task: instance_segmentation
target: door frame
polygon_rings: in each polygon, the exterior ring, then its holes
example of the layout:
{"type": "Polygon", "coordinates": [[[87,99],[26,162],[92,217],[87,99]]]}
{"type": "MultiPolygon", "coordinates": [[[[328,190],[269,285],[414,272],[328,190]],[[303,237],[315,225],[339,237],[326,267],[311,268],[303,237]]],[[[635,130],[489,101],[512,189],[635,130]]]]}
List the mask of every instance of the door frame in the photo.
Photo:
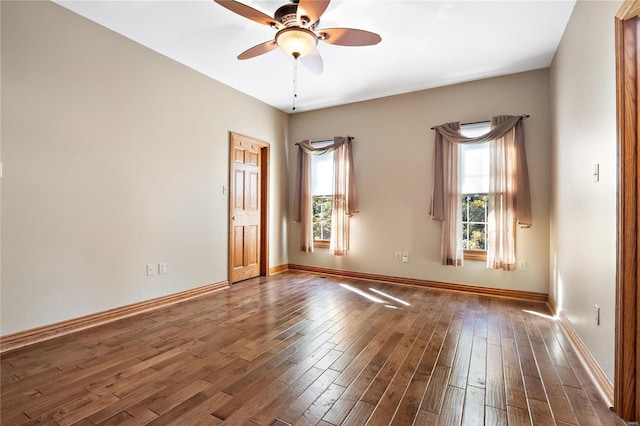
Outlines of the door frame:
{"type": "Polygon", "coordinates": [[[231,182],[233,170],[233,157],[234,143],[237,141],[244,141],[256,145],[260,147],[260,236],[259,234],[260,243],[259,256],[260,254],[259,276],[269,276],[269,222],[268,218],[270,193],[269,190],[270,144],[266,142],[244,135],[229,131],[228,178],[228,229],[228,282],[232,286],[232,235],[233,229],[231,197],[234,195],[230,192],[232,187],[231,182]]]}
{"type": "Polygon", "coordinates": [[[638,101],[640,78],[638,74],[640,67],[640,59],[638,55],[638,44],[640,40],[640,1],[625,0],[615,18],[616,86],[618,171],[616,291],[616,320],[615,343],[614,394],[613,408],[618,415],[627,421],[640,421],[640,339],[638,335],[640,331],[640,294],[638,268],[640,253],[638,245],[640,207],[638,203],[638,185],[640,147],[638,143],[639,117],[638,101]]]}

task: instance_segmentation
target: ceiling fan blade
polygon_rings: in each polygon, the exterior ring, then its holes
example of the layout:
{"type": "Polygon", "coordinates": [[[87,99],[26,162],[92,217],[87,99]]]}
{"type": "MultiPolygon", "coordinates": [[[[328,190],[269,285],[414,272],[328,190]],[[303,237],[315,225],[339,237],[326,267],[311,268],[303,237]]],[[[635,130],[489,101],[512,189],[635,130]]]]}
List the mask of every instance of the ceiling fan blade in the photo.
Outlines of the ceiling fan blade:
{"type": "Polygon", "coordinates": [[[239,2],[232,0],[213,0],[217,3],[231,11],[239,15],[264,25],[270,26],[278,29],[282,27],[281,23],[276,21],[271,17],[253,8],[239,2]]]}
{"type": "Polygon", "coordinates": [[[323,71],[323,62],[322,58],[316,48],[312,52],[300,58],[300,59],[307,69],[308,69],[314,74],[321,74],[323,71]]]}
{"type": "Polygon", "coordinates": [[[260,44],[253,47],[245,51],[238,56],[238,59],[241,60],[249,59],[269,52],[277,48],[278,46],[275,41],[276,40],[272,40],[260,44]]]}
{"type": "Polygon", "coordinates": [[[320,40],[326,43],[331,44],[345,46],[365,46],[378,44],[381,40],[381,36],[375,33],[363,30],[347,28],[330,28],[317,31],[320,40]]]}
{"type": "Polygon", "coordinates": [[[297,15],[298,23],[302,26],[306,28],[312,25],[317,22],[328,6],[331,0],[300,0],[298,4],[297,11],[297,15]]]}

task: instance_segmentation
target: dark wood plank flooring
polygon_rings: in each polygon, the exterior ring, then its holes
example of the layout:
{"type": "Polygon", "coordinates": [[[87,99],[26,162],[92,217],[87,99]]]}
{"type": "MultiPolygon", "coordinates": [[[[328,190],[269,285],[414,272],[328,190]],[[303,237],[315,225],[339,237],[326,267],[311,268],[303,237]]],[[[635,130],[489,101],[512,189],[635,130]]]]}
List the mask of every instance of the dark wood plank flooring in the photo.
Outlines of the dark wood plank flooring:
{"type": "Polygon", "coordinates": [[[221,292],[3,354],[1,358],[1,397],[0,418],[2,425],[43,424],[71,425],[216,424],[244,425],[623,425],[606,407],[571,346],[543,305],[490,297],[350,279],[328,278],[297,272],[288,272],[270,278],[251,279],[221,292]],[[354,289],[378,299],[370,301],[354,289]]]}

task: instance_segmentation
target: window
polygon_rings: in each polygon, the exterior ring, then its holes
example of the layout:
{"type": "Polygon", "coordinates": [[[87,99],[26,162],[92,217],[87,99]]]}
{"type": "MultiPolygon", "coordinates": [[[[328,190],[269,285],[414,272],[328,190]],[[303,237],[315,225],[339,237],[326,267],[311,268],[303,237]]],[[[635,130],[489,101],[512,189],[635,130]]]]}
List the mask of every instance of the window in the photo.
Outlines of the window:
{"type": "MultiPolygon", "coordinates": [[[[459,144],[462,201],[462,225],[464,258],[472,260],[486,260],[486,253],[489,181],[490,166],[489,151],[489,142],[475,144],[459,144]]],[[[477,124],[465,125],[461,126],[461,133],[466,136],[476,137],[486,133],[490,130],[490,123],[479,123],[477,124]]]]}
{"type": "MultiPolygon", "coordinates": [[[[328,248],[331,236],[331,223],[333,196],[333,152],[320,155],[311,155],[311,162],[312,210],[314,246],[328,248]]],[[[318,144],[314,144],[314,146],[323,146],[318,144]]]]}
{"type": "MultiPolygon", "coordinates": [[[[515,270],[515,229],[518,224],[525,229],[532,225],[531,202],[524,138],[523,116],[499,115],[492,118],[493,128],[488,132],[475,137],[462,136],[459,122],[447,123],[435,127],[436,133],[434,148],[434,186],[431,217],[443,223],[441,231],[441,261],[443,265],[462,266],[464,258],[462,214],[463,194],[461,186],[464,174],[465,186],[464,195],[471,196],[487,195],[489,205],[486,221],[472,217],[468,208],[467,227],[484,222],[486,249],[475,253],[486,253],[486,268],[510,271],[515,270]],[[487,173],[475,171],[484,163],[489,163],[489,188],[480,188],[470,184],[487,180],[481,177],[487,173]],[[481,142],[489,139],[489,161],[486,161],[486,154],[482,155],[481,142]],[[461,165],[463,154],[461,145],[473,145],[464,152],[465,166],[461,165]]],[[[475,200],[482,204],[482,198],[471,197],[467,203],[470,208],[475,200]]],[[[479,134],[487,129],[475,129],[479,134]]],[[[469,125],[466,132],[470,133],[469,125]]]]}

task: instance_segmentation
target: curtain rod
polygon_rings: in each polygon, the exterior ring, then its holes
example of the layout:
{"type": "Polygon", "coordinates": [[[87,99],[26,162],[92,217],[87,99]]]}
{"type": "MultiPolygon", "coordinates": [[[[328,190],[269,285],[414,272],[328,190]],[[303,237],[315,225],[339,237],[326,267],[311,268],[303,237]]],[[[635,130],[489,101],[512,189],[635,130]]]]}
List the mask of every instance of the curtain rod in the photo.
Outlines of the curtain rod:
{"type": "MultiPolygon", "coordinates": [[[[469,125],[486,123],[490,123],[492,121],[488,120],[483,120],[485,121],[472,122],[466,123],[462,123],[461,126],[469,125]]],[[[520,117],[524,120],[525,120],[531,116],[529,114],[525,114],[520,117]]],[[[434,127],[431,127],[431,130],[435,130],[436,126],[432,126],[434,127]]]]}
{"type": "MultiPolygon", "coordinates": [[[[326,139],[328,140],[324,140],[312,141],[310,142],[311,144],[316,143],[333,142],[333,139],[326,139]]],[[[349,136],[346,137],[350,140],[349,141],[355,140],[355,137],[349,136]]],[[[295,145],[299,145],[298,141],[297,143],[296,141],[295,145]]]]}

